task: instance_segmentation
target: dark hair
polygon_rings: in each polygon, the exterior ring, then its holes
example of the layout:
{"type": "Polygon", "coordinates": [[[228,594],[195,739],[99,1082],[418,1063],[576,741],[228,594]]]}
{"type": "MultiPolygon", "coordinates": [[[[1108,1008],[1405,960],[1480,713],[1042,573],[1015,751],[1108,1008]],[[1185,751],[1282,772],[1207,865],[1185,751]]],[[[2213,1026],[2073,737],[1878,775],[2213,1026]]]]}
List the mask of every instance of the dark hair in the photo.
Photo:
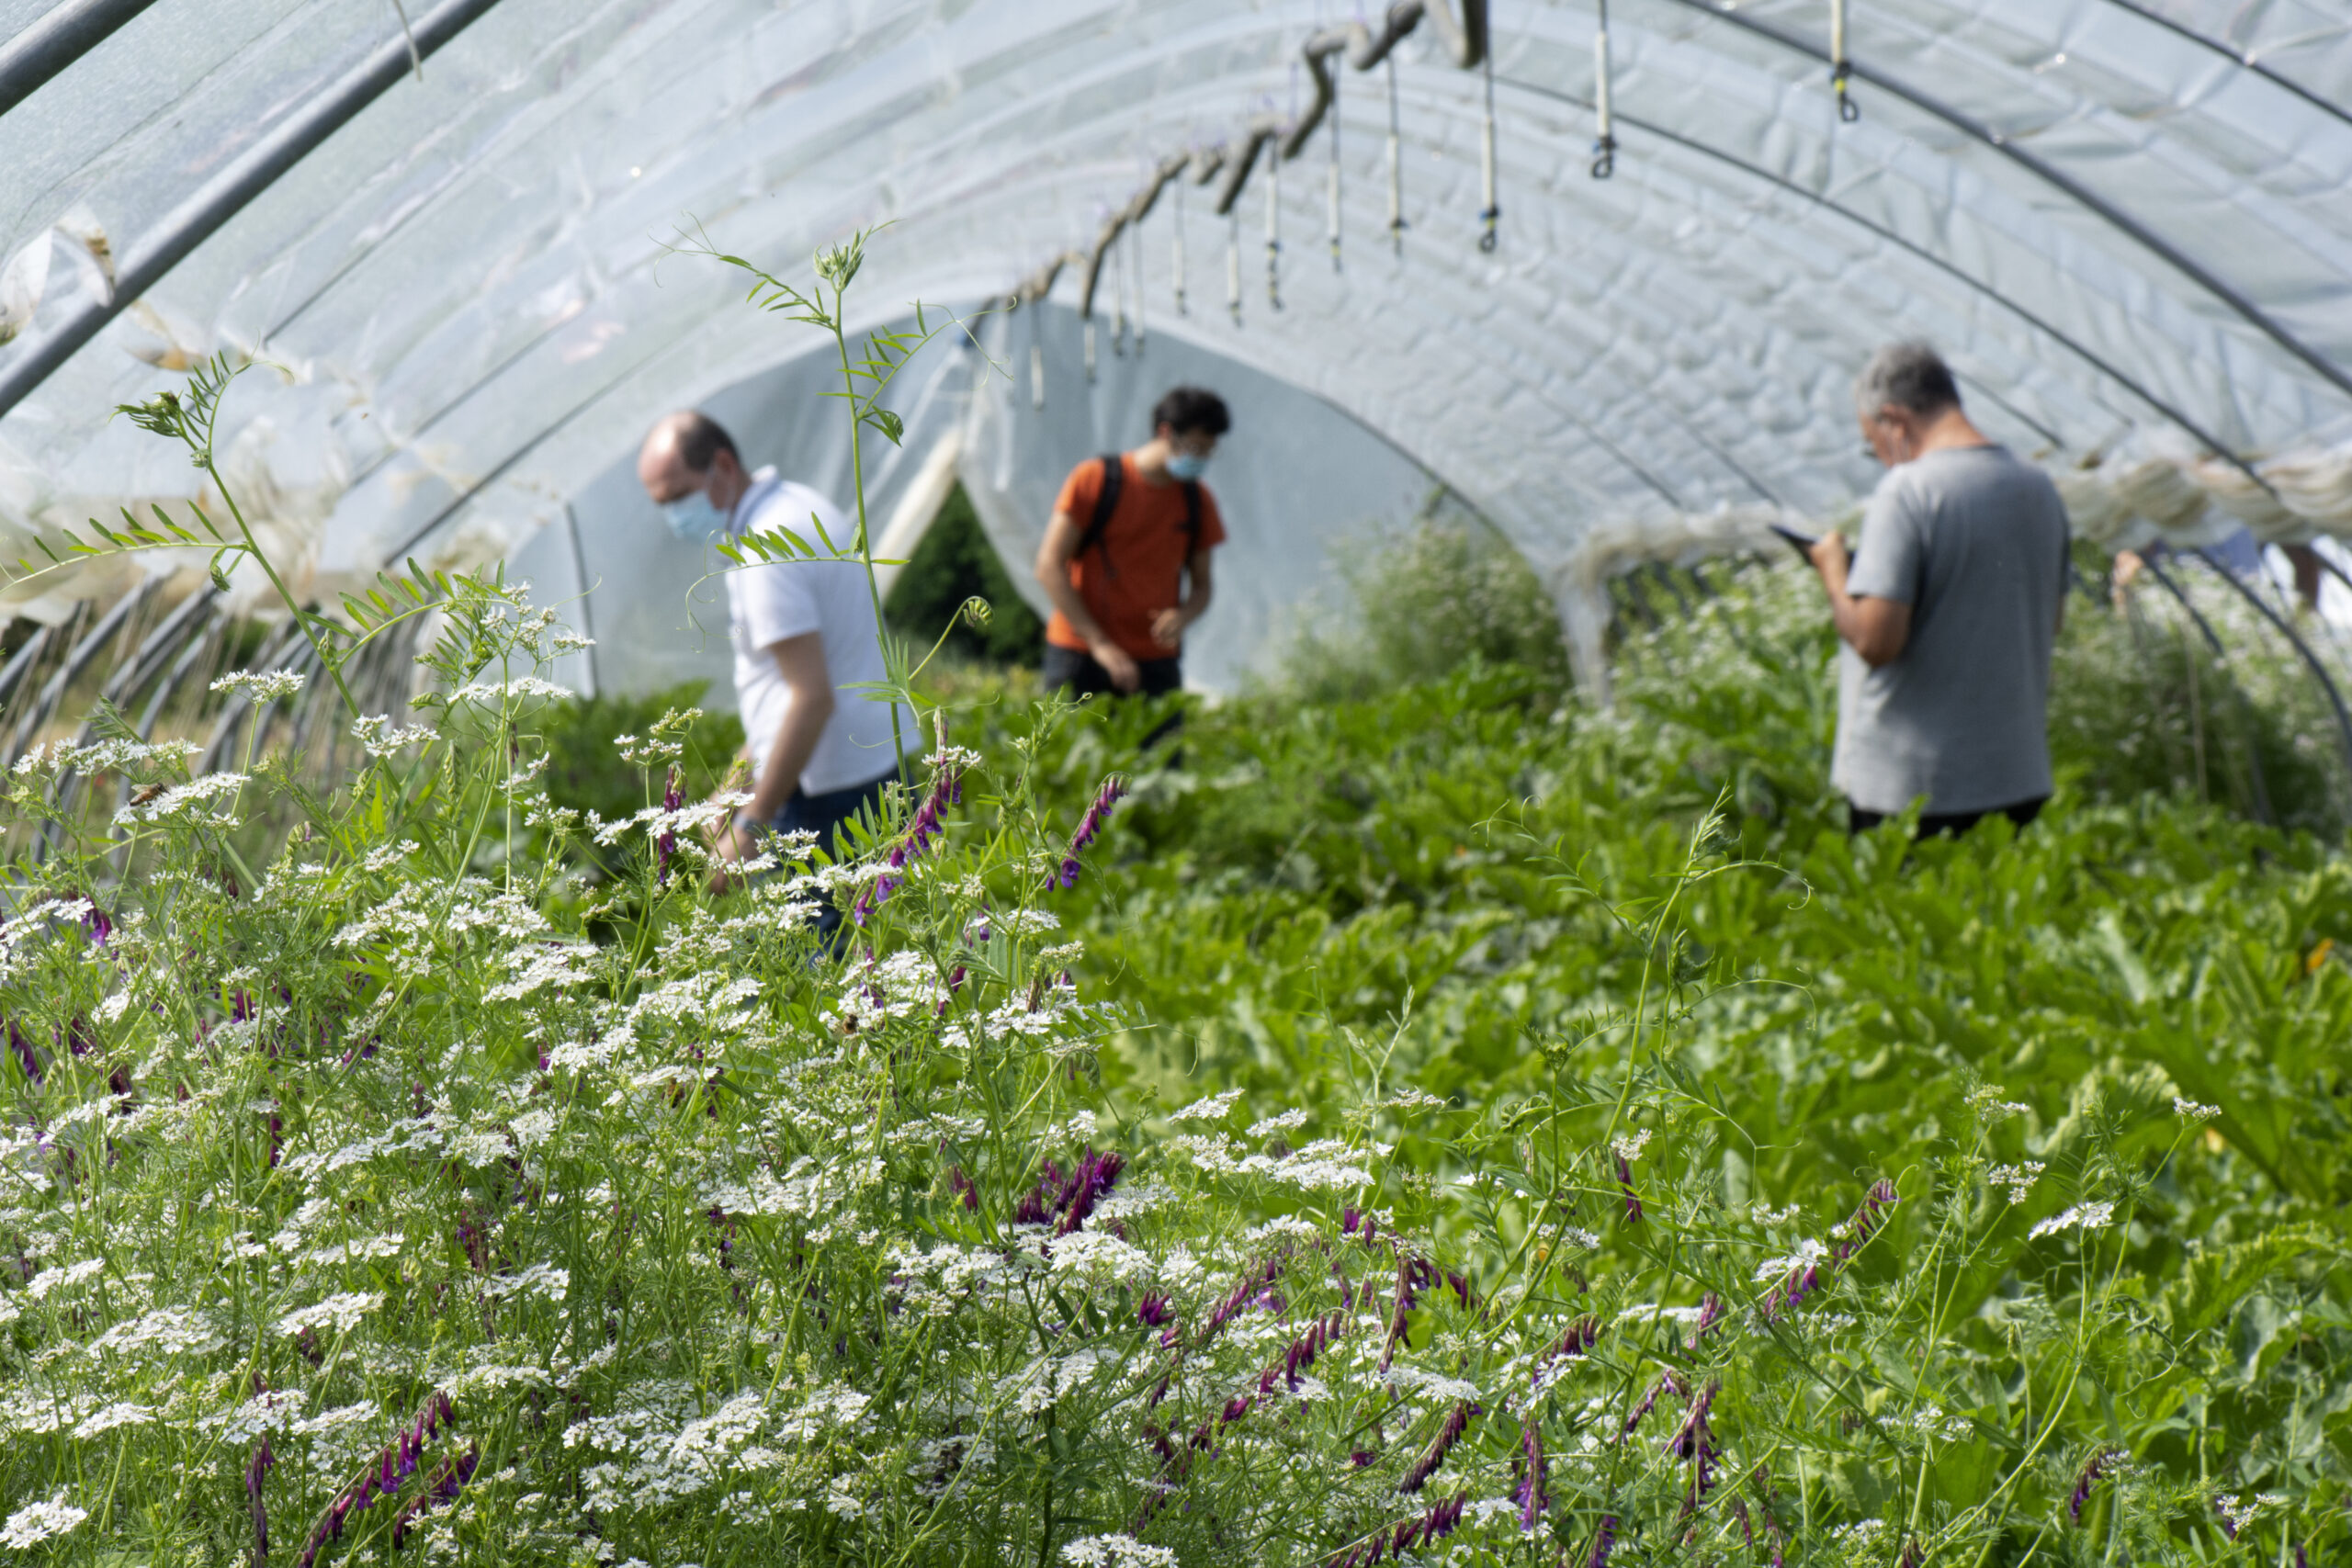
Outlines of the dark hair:
{"type": "Polygon", "coordinates": [[[680,457],[688,470],[699,474],[708,471],[719,451],[724,451],[741,462],[740,453],[729,434],[712,419],[699,411],[690,411],[675,416],[675,438],[680,457]]]}
{"type": "Polygon", "coordinates": [[[1933,347],[1919,341],[1889,344],[1877,350],[1855,384],[1857,408],[1864,417],[1873,417],[1889,404],[1925,416],[1960,406],[1961,397],[1952,372],[1933,347]]]}
{"type": "Polygon", "coordinates": [[[1153,429],[1167,426],[1178,434],[1203,434],[1221,437],[1230,429],[1230,417],[1225,402],[1216,394],[1199,388],[1181,386],[1165,392],[1153,410],[1153,429]]]}

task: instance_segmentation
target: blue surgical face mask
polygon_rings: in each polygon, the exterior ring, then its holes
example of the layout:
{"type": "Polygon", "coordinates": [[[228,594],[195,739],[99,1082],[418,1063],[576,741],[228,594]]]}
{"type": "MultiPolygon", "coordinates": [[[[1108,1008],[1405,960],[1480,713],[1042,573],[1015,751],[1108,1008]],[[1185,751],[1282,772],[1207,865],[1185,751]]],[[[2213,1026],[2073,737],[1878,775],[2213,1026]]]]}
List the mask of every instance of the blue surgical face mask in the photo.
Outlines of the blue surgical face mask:
{"type": "Polygon", "coordinates": [[[729,517],[718,509],[704,491],[696,491],[661,505],[671,532],[682,541],[696,544],[711,543],[724,537],[728,531],[729,517]]]}
{"type": "Polygon", "coordinates": [[[1167,470],[1170,477],[1181,482],[1191,482],[1198,479],[1204,471],[1208,461],[1206,457],[1191,453],[1178,452],[1170,456],[1167,462],[1167,470]]]}

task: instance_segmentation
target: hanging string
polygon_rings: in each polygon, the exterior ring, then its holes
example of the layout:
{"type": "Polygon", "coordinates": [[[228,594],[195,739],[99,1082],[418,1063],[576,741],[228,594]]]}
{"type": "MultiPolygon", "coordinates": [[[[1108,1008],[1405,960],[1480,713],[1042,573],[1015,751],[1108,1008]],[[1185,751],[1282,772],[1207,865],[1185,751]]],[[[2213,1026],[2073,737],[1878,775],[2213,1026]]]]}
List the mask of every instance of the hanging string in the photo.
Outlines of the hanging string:
{"type": "Polygon", "coordinates": [[[1595,98],[1597,136],[1590,173],[1594,179],[1611,178],[1617,144],[1614,138],[1611,108],[1611,56],[1608,26],[1607,0],[1597,0],[1597,28],[1595,39],[1595,98]]]}
{"type": "Polygon", "coordinates": [[[1227,287],[1228,307],[1234,325],[1241,324],[1241,268],[1239,230],[1240,218],[1238,204],[1229,212],[1229,224],[1227,255],[1227,287]]]}
{"type": "Polygon", "coordinates": [[[1849,93],[1850,64],[1847,45],[1847,0],[1831,0],[1831,37],[1832,81],[1839,119],[1847,123],[1857,121],[1860,117],[1860,107],[1849,93]]]}
{"type": "Polygon", "coordinates": [[[1280,259],[1281,246],[1279,220],[1282,163],[1278,143],[1269,142],[1270,164],[1266,191],[1265,226],[1266,282],[1270,308],[1277,311],[1283,309],[1280,283],[1280,259]]]}
{"type": "Polygon", "coordinates": [[[1033,410],[1043,412],[1046,406],[1046,388],[1045,367],[1041,338],[1041,321],[1042,296],[1033,293],[1026,303],[1030,312],[1030,363],[1033,410]]]}
{"type": "Polygon", "coordinates": [[[1124,229],[1119,239],[1113,243],[1111,260],[1114,271],[1114,326],[1111,345],[1114,357],[1125,358],[1128,328],[1128,279],[1127,249],[1125,243],[1125,234],[1124,229]]]}
{"type": "Polygon", "coordinates": [[[1483,208],[1479,215],[1483,226],[1478,243],[1481,253],[1494,253],[1498,242],[1498,225],[1500,212],[1498,197],[1497,118],[1495,110],[1492,38],[1484,52],[1485,98],[1481,144],[1483,208]]]}
{"type": "Polygon", "coordinates": [[[1341,72],[1335,63],[1330,69],[1330,93],[1327,110],[1330,130],[1330,154],[1327,184],[1327,220],[1329,245],[1333,272],[1341,271],[1341,169],[1339,92],[1341,72]]]}
{"type": "Polygon", "coordinates": [[[1174,310],[1181,317],[1188,314],[1186,292],[1186,261],[1183,225],[1184,197],[1183,190],[1187,176],[1181,175],[1176,182],[1171,245],[1171,265],[1174,310]]]}
{"type": "MultiPolygon", "coordinates": [[[[1267,141],[1268,174],[1265,221],[1266,282],[1270,309],[1279,311],[1283,309],[1280,282],[1280,261],[1281,246],[1279,217],[1283,138],[1280,134],[1267,141]]],[[[1295,61],[1290,67],[1288,123],[1295,125],[1297,119],[1297,98],[1298,65],[1295,61]]]]}
{"type": "Polygon", "coordinates": [[[1403,257],[1405,223],[1402,201],[1401,163],[1401,128],[1395,61],[1393,51],[1386,60],[1389,119],[1386,151],[1389,191],[1388,226],[1396,256],[1403,257]]]}
{"type": "Polygon", "coordinates": [[[1140,225],[1133,225],[1126,238],[1131,247],[1134,274],[1134,345],[1136,357],[1140,360],[1144,352],[1146,331],[1145,321],[1146,261],[1140,225]]]}

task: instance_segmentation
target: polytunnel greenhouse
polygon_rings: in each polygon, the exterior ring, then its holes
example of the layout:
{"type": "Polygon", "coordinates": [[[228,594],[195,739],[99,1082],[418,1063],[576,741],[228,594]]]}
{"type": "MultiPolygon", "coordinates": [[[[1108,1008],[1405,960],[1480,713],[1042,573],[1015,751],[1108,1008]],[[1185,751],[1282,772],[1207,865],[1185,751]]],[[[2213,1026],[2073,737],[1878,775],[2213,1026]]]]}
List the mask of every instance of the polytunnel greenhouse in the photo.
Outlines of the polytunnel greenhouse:
{"type": "Polygon", "coordinates": [[[2352,5],[2295,0],[0,0],[0,1562],[36,1564],[1458,1568],[2318,1568],[2352,1541],[2352,5]]]}

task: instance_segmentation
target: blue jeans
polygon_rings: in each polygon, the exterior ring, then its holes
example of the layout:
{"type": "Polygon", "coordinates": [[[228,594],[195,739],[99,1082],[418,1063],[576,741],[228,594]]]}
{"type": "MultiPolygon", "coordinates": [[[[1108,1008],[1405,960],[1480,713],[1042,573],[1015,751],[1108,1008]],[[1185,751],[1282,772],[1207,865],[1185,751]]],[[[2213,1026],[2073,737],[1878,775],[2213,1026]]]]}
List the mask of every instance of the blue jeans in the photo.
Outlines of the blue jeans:
{"type": "MultiPolygon", "coordinates": [[[[898,777],[895,770],[868,783],[817,795],[797,792],[783,807],[768,826],[779,832],[805,831],[817,835],[817,847],[838,859],[846,855],[849,847],[841,829],[863,809],[879,817],[884,788],[898,777]]],[[[821,908],[814,927],[820,939],[830,943],[844,920],[839,908],[828,901],[821,908]]]]}

